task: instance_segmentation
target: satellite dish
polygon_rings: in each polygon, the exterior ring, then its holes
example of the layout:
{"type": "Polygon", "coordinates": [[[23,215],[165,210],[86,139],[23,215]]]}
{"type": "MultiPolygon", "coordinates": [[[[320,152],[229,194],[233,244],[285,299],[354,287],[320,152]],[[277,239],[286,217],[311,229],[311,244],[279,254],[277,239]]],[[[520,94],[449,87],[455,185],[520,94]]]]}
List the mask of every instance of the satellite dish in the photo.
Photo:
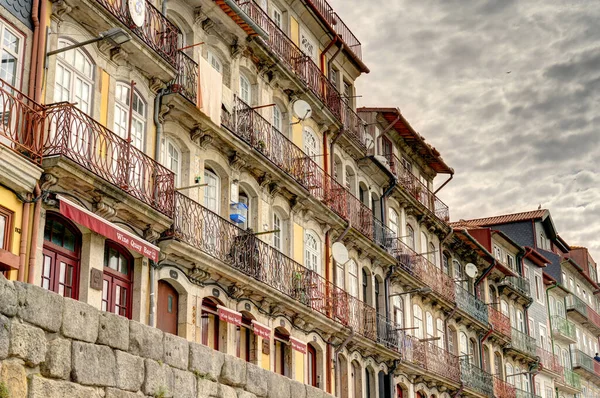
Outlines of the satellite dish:
{"type": "Polygon", "coordinates": [[[295,117],[302,121],[312,116],[312,109],[311,107],[306,101],[302,100],[296,100],[292,105],[292,110],[295,117]]]}
{"type": "Polygon", "coordinates": [[[337,263],[344,264],[348,262],[349,260],[349,256],[348,251],[344,244],[341,242],[335,242],[332,246],[332,255],[334,259],[337,263]]]}
{"type": "Polygon", "coordinates": [[[469,278],[474,278],[477,276],[478,272],[478,270],[476,266],[472,263],[468,263],[465,268],[465,272],[469,278]]]}

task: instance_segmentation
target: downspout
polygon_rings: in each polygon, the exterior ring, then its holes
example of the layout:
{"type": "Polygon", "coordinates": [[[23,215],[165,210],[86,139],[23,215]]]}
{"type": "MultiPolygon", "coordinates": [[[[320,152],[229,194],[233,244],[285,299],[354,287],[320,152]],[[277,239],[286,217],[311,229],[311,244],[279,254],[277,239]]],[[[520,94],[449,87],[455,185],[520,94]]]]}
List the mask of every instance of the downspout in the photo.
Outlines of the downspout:
{"type": "Polygon", "coordinates": [[[484,271],[480,277],[476,279],[475,284],[475,290],[478,297],[481,298],[479,287],[479,286],[483,281],[491,272],[493,269],[497,264],[495,258],[493,258],[491,265],[487,268],[484,271]]]}
{"type": "Polygon", "coordinates": [[[399,359],[395,359],[392,366],[388,371],[388,373],[390,377],[390,397],[395,396],[396,396],[395,387],[394,377],[394,373],[397,368],[399,363],[399,359]]]}
{"type": "Polygon", "coordinates": [[[164,16],[168,15],[167,14],[167,6],[168,0],[163,0],[162,4],[162,8],[161,11],[164,16]]]}
{"type": "Polygon", "coordinates": [[[31,56],[31,65],[34,65],[33,71],[30,71],[29,81],[28,86],[28,96],[33,99],[35,95],[35,83],[36,73],[38,65],[37,59],[40,34],[39,11],[39,5],[40,1],[44,2],[47,0],[34,0],[32,6],[31,16],[34,27],[33,34],[31,56]]]}
{"type": "MultiPolygon", "coordinates": [[[[35,89],[33,98],[37,103],[41,103],[43,76],[45,62],[43,62],[46,50],[46,18],[47,0],[39,0],[41,3],[39,10],[40,17],[38,22],[39,24],[38,35],[36,64],[33,64],[35,69],[35,89]]],[[[36,220],[34,216],[34,223],[36,220]]]]}
{"type": "Polygon", "coordinates": [[[433,192],[434,196],[436,194],[446,185],[453,179],[453,174],[450,174],[450,177],[439,187],[433,192]]]}
{"type": "Polygon", "coordinates": [[[149,260],[149,282],[150,286],[149,301],[149,312],[148,323],[150,327],[155,327],[155,313],[154,309],[155,295],[155,291],[154,287],[155,283],[155,271],[158,267],[158,264],[153,261],[154,260],[149,260]]]}
{"type": "Polygon", "coordinates": [[[480,348],[479,353],[479,363],[482,364],[482,370],[483,368],[483,362],[484,364],[483,357],[483,344],[491,334],[494,330],[492,325],[490,323],[489,325],[489,329],[486,333],[486,334],[482,336],[479,340],[479,344],[480,348]]]}
{"type": "MultiPolygon", "coordinates": [[[[328,153],[328,149],[327,140],[328,130],[326,130],[323,134],[323,155],[324,162],[323,160],[324,171],[326,175],[328,175],[329,165],[327,160],[329,159],[328,153]]],[[[332,171],[333,169],[333,163],[332,165],[332,171]]]]}
{"type": "MultiPolygon", "coordinates": [[[[330,71],[329,67],[330,63],[327,64],[327,70],[324,68],[326,67],[325,62],[325,57],[327,53],[339,40],[339,36],[336,34],[335,36],[321,53],[320,56],[320,65],[322,73],[329,77],[329,71],[330,71]]],[[[322,92],[325,93],[325,83],[323,80],[322,85],[322,92]]],[[[341,45],[340,47],[337,52],[336,52],[332,58],[332,60],[335,58],[341,49],[341,45]]]]}
{"type": "MultiPolygon", "coordinates": [[[[452,317],[453,317],[456,312],[458,308],[456,304],[455,304],[454,308],[451,310],[447,317],[444,318],[444,330],[448,330],[448,320],[452,317]]],[[[448,333],[446,333],[445,336],[445,349],[448,350],[448,333]]]]}
{"type": "Polygon", "coordinates": [[[34,214],[32,222],[31,243],[30,247],[29,260],[29,265],[27,282],[30,284],[34,284],[34,277],[36,257],[38,237],[38,232],[39,228],[41,211],[42,201],[40,196],[41,192],[40,186],[38,181],[34,189],[34,197],[37,199],[34,205],[34,214]]]}
{"type": "Polygon", "coordinates": [[[354,330],[352,329],[351,328],[349,336],[344,340],[342,344],[337,347],[334,352],[334,356],[336,368],[336,373],[335,377],[336,381],[335,385],[336,393],[335,395],[338,396],[338,392],[340,392],[340,388],[341,370],[339,367],[339,354],[353,337],[354,335],[354,330]]]}
{"type": "Polygon", "coordinates": [[[19,254],[18,282],[25,282],[25,267],[27,258],[26,256],[28,235],[29,233],[29,225],[30,209],[31,205],[29,201],[23,204],[23,213],[21,229],[20,249],[19,254]]]}

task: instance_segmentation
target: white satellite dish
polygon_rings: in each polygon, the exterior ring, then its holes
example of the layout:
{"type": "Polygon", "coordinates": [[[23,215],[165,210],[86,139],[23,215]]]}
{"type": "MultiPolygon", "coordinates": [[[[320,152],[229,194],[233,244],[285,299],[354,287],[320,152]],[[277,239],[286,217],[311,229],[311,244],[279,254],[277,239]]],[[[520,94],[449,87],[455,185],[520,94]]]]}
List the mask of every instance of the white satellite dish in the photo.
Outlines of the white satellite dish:
{"type": "Polygon", "coordinates": [[[129,12],[131,19],[135,25],[139,28],[143,26],[145,21],[146,11],[146,4],[144,0],[128,0],[128,4],[129,12]]]}
{"type": "Polygon", "coordinates": [[[348,251],[344,244],[341,242],[335,242],[332,246],[332,255],[335,261],[340,264],[344,264],[348,262],[349,260],[349,256],[348,251]]]}
{"type": "Polygon", "coordinates": [[[311,107],[306,101],[302,100],[296,100],[292,105],[292,110],[295,117],[302,121],[312,116],[312,109],[311,107]]]}
{"type": "Polygon", "coordinates": [[[472,279],[476,277],[478,273],[478,270],[476,266],[472,263],[467,263],[465,269],[465,273],[466,273],[468,277],[472,278],[472,279]]]}

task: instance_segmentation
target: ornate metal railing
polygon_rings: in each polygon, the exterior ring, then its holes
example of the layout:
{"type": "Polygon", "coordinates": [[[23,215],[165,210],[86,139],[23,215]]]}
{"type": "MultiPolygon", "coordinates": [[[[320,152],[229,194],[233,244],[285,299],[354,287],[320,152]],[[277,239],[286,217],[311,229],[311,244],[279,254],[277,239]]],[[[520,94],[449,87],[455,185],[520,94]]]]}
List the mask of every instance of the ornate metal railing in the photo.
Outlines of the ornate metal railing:
{"type": "Polygon", "coordinates": [[[386,226],[379,220],[374,218],[373,221],[374,230],[373,233],[373,238],[374,242],[384,249],[390,253],[394,253],[397,240],[396,233],[386,226]]]}
{"type": "Polygon", "coordinates": [[[494,330],[502,334],[507,337],[511,338],[511,328],[510,321],[509,317],[502,313],[492,306],[488,306],[488,310],[489,322],[493,325],[494,330]]]}
{"type": "Polygon", "coordinates": [[[515,398],[516,394],[515,387],[509,383],[497,377],[493,377],[493,388],[494,392],[493,396],[496,398],[515,398]]]}
{"type": "Polygon", "coordinates": [[[506,276],[500,283],[501,285],[505,285],[518,292],[522,295],[527,297],[531,297],[530,290],[530,283],[529,279],[523,277],[515,276],[506,276]]]}
{"type": "Polygon", "coordinates": [[[407,169],[398,158],[395,154],[390,154],[386,156],[390,165],[390,169],[397,179],[399,184],[407,191],[427,209],[442,221],[449,222],[449,207],[443,202],[424,184],[420,181],[418,177],[413,174],[411,170],[407,169]]]}
{"type": "Polygon", "coordinates": [[[143,25],[139,28],[130,17],[129,4],[128,0],[96,0],[116,18],[136,35],[147,45],[174,67],[177,67],[177,48],[179,29],[172,23],[149,1],[145,0],[145,19],[143,25]]]}
{"type": "Polygon", "coordinates": [[[456,300],[457,305],[459,309],[465,312],[480,322],[487,326],[488,322],[488,306],[480,300],[463,288],[458,284],[455,284],[456,300]]]}
{"type": "Polygon", "coordinates": [[[600,378],[600,364],[593,359],[592,357],[577,349],[572,351],[572,359],[573,365],[572,363],[573,368],[581,368],[592,374],[594,374],[600,378]]]}
{"type": "Polygon", "coordinates": [[[458,383],[461,382],[459,360],[457,356],[442,348],[430,341],[422,342],[413,337],[410,339],[412,343],[412,362],[426,370],[439,376],[444,377],[458,383]]]}
{"type": "Polygon", "coordinates": [[[534,338],[512,327],[511,338],[511,344],[512,348],[532,357],[536,357],[536,342],[534,338]]]}
{"type": "Polygon", "coordinates": [[[563,373],[555,381],[560,384],[569,386],[573,388],[581,390],[581,379],[580,375],[568,369],[563,369],[563,373]]]}
{"type": "Polygon", "coordinates": [[[312,5],[313,7],[327,23],[340,36],[343,41],[359,59],[362,59],[361,43],[360,42],[329,4],[326,0],[308,0],[308,4],[312,5]]]}
{"type": "Polygon", "coordinates": [[[198,76],[198,64],[189,56],[182,51],[178,51],[177,59],[178,57],[177,65],[178,73],[174,80],[169,85],[169,89],[171,93],[178,93],[194,104],[197,104],[198,76]]]}
{"type": "Polygon", "coordinates": [[[576,336],[575,325],[570,321],[559,315],[555,315],[551,317],[552,331],[554,335],[559,335],[570,340],[575,340],[576,336]]]}
{"type": "Polygon", "coordinates": [[[62,103],[48,106],[44,142],[43,157],[64,156],[139,200],[151,206],[169,217],[173,216],[174,173],[166,168],[71,104],[62,103]]]}
{"type": "Polygon", "coordinates": [[[575,295],[572,294],[566,297],[566,306],[567,310],[574,310],[578,312],[597,328],[600,328],[600,315],[586,303],[575,295]]]}
{"type": "Polygon", "coordinates": [[[400,349],[398,338],[398,326],[378,314],[374,308],[349,294],[344,290],[329,282],[318,274],[286,256],[252,234],[240,228],[180,193],[175,193],[175,212],[174,223],[170,233],[173,237],[194,247],[250,277],[265,284],[296,301],[351,329],[356,333],[396,351],[400,349]]]}
{"type": "Polygon", "coordinates": [[[489,397],[494,396],[494,386],[492,380],[492,375],[486,372],[482,369],[470,363],[465,357],[460,360],[461,380],[464,386],[469,389],[489,397]]]}
{"type": "Polygon", "coordinates": [[[518,389],[515,389],[515,394],[516,398],[541,398],[541,396],[534,394],[530,392],[518,389]]]}
{"type": "Polygon", "coordinates": [[[537,355],[540,359],[540,363],[543,368],[554,373],[558,374],[562,374],[564,368],[560,364],[559,358],[551,352],[548,351],[540,347],[537,347],[536,350],[537,355]]]}
{"type": "Polygon", "coordinates": [[[42,152],[42,132],[44,124],[45,115],[45,111],[44,107],[37,103],[3,80],[0,79],[0,144],[29,159],[37,164],[41,164],[42,152]]]}
{"type": "Polygon", "coordinates": [[[455,302],[456,293],[455,290],[455,283],[451,277],[442,272],[442,270],[432,263],[422,255],[417,253],[402,241],[402,239],[397,239],[395,246],[395,255],[398,265],[405,271],[414,276],[428,286],[431,287],[434,292],[450,302],[455,302]]]}

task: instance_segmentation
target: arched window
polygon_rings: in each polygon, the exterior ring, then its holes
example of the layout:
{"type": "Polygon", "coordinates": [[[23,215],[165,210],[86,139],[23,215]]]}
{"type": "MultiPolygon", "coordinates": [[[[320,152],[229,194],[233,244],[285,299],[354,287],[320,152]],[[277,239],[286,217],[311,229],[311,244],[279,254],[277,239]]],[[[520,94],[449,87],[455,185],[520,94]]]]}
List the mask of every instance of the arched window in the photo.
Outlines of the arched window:
{"type": "Polygon", "coordinates": [[[246,230],[247,228],[252,227],[250,222],[251,218],[251,214],[253,209],[251,209],[250,197],[249,196],[246,192],[241,189],[240,188],[238,199],[239,203],[241,203],[247,206],[246,221],[238,225],[242,230],[246,230]]]}
{"type": "Polygon", "coordinates": [[[320,274],[321,249],[321,245],[319,237],[312,231],[307,231],[305,234],[305,266],[315,272],[320,274]]]}
{"type": "Polygon", "coordinates": [[[468,356],[469,352],[468,339],[465,332],[460,332],[459,335],[459,348],[460,350],[458,355],[469,360],[468,356]]]}
{"type": "Polygon", "coordinates": [[[283,133],[283,129],[282,114],[281,110],[278,105],[274,105],[273,108],[273,127],[278,131],[283,133]]]}
{"type": "Polygon", "coordinates": [[[457,333],[456,329],[452,326],[451,325],[448,329],[448,349],[452,354],[457,355],[457,348],[458,350],[457,343],[457,333]]]}
{"type": "Polygon", "coordinates": [[[317,363],[317,352],[315,348],[311,343],[307,343],[307,359],[308,371],[307,384],[314,387],[318,387],[317,363]]]}
{"type": "Polygon", "coordinates": [[[475,366],[479,366],[479,360],[476,340],[472,338],[469,341],[469,356],[468,358],[470,363],[474,364],[475,366]]]}
{"type": "Polygon", "coordinates": [[[369,284],[370,276],[368,276],[368,272],[363,268],[361,273],[362,275],[362,297],[363,301],[369,304],[371,303],[372,299],[369,295],[369,284]]]}
{"type": "Polygon", "coordinates": [[[393,298],[394,306],[394,322],[398,325],[399,329],[404,327],[404,301],[402,297],[400,296],[396,296],[393,298]]]}
{"type": "Polygon", "coordinates": [[[503,299],[500,303],[500,307],[501,313],[508,317],[509,317],[509,307],[507,301],[503,299]]]}
{"type": "Polygon", "coordinates": [[[414,322],[413,327],[415,327],[415,336],[420,339],[422,339],[424,334],[423,331],[423,316],[421,306],[420,308],[417,304],[413,304],[413,318],[414,316],[413,324],[414,322]]]}
{"type": "MultiPolygon", "coordinates": [[[[54,95],[54,102],[66,102],[75,103],[80,110],[87,114],[91,114],[91,110],[94,87],[94,64],[81,47],[57,54],[54,95]]],[[[58,44],[59,49],[75,44],[76,43],[63,39],[59,39],[58,44]]]]}
{"type": "Polygon", "coordinates": [[[251,105],[252,94],[250,80],[242,74],[240,74],[239,96],[247,105],[251,105]]]}
{"type": "Polygon", "coordinates": [[[427,311],[426,314],[426,338],[430,339],[434,338],[434,328],[433,317],[431,313],[432,312],[427,311]]]}
{"type": "Polygon", "coordinates": [[[181,153],[177,146],[169,139],[165,140],[166,152],[165,166],[175,174],[175,185],[176,187],[180,186],[181,172],[181,153]]]}
{"type": "Polygon", "coordinates": [[[303,132],[303,148],[306,155],[319,164],[319,157],[318,159],[319,151],[319,146],[317,137],[315,133],[308,127],[304,127],[303,132]]]}
{"type": "Polygon", "coordinates": [[[494,371],[496,375],[499,379],[504,380],[504,369],[502,365],[502,359],[501,355],[497,350],[494,355],[494,371]]]}
{"type": "Polygon", "coordinates": [[[423,254],[427,253],[428,249],[428,240],[427,235],[423,232],[421,232],[420,235],[420,252],[423,254]]]}
{"type": "Polygon", "coordinates": [[[414,230],[410,224],[406,224],[406,239],[407,239],[406,243],[410,248],[414,250],[415,248],[415,235],[414,230]]]}
{"type": "Polygon", "coordinates": [[[282,240],[283,232],[283,224],[279,215],[275,212],[273,212],[273,230],[277,232],[273,232],[273,244],[274,248],[283,253],[283,244],[282,240]]]}
{"type": "Polygon", "coordinates": [[[113,312],[124,317],[131,318],[132,295],[133,285],[133,258],[129,252],[123,247],[112,241],[106,241],[105,246],[103,277],[102,302],[101,306],[103,311],[113,312]]]}
{"type": "Polygon", "coordinates": [[[437,337],[439,337],[438,344],[439,348],[444,348],[445,342],[444,322],[442,318],[437,318],[436,322],[437,330],[437,337]]]}
{"type": "Polygon", "coordinates": [[[218,72],[222,74],[223,72],[223,64],[221,60],[214,52],[209,50],[207,56],[208,54],[208,61],[211,66],[218,72]]]}
{"type": "Polygon", "coordinates": [[[42,275],[41,286],[46,289],[54,292],[68,298],[78,299],[78,293],[80,266],[81,236],[76,226],[56,213],[48,212],[47,214],[44,232],[42,275]]]}
{"type": "Polygon", "coordinates": [[[514,377],[510,377],[513,373],[513,368],[511,364],[510,363],[506,363],[505,368],[505,380],[509,383],[514,386],[515,385],[515,381],[510,379],[514,379],[514,377]]]}
{"type": "Polygon", "coordinates": [[[132,111],[131,120],[132,120],[131,131],[131,144],[138,149],[143,150],[146,125],[146,104],[135,89],[133,93],[133,102],[130,106],[131,98],[131,89],[130,85],[118,81],[116,86],[115,99],[114,130],[122,139],[128,139],[129,113],[130,107],[132,111]]]}
{"type": "Polygon", "coordinates": [[[220,180],[218,176],[210,169],[206,168],[204,172],[204,183],[207,184],[204,189],[204,206],[210,210],[218,214],[220,213],[220,180]]]}
{"type": "Polygon", "coordinates": [[[359,287],[358,276],[358,268],[357,263],[353,260],[348,261],[349,284],[349,294],[353,296],[358,298],[358,291],[359,287]]]}
{"type": "MultiPolygon", "coordinates": [[[[221,336],[220,320],[218,315],[217,304],[216,300],[208,297],[202,299],[201,316],[201,329],[202,333],[201,340],[202,344],[215,350],[219,350],[220,344],[220,334],[221,336]]],[[[225,335],[226,333],[226,327],[225,329],[225,335]]]]}
{"type": "Polygon", "coordinates": [[[393,208],[389,208],[388,214],[389,222],[389,227],[396,236],[400,236],[399,225],[399,219],[398,214],[393,208]]]}
{"type": "Polygon", "coordinates": [[[442,268],[443,272],[447,275],[450,275],[450,268],[449,261],[448,257],[446,253],[443,253],[442,258],[442,268]]]}
{"type": "Polygon", "coordinates": [[[525,331],[525,322],[523,310],[517,309],[516,313],[517,317],[517,328],[519,331],[524,333],[525,331]]]}
{"type": "Polygon", "coordinates": [[[254,318],[249,312],[242,312],[242,317],[241,324],[236,327],[237,347],[237,356],[247,362],[256,363],[257,357],[257,344],[256,337],[252,329],[252,322],[254,318]]]}
{"type": "Polygon", "coordinates": [[[351,167],[347,166],[345,170],[345,186],[353,195],[355,192],[355,187],[356,175],[354,171],[351,167]]]}
{"type": "MultiPolygon", "coordinates": [[[[521,375],[517,376],[511,377],[513,379],[515,387],[519,389],[522,389],[521,375]]],[[[514,374],[516,375],[521,373],[521,371],[520,367],[516,366],[514,369],[514,374]]]]}
{"type": "Polygon", "coordinates": [[[483,368],[486,372],[491,373],[490,353],[489,349],[487,345],[484,345],[483,348],[483,368]]]}
{"type": "Polygon", "coordinates": [[[438,266],[437,261],[436,250],[435,246],[433,242],[430,242],[429,245],[428,253],[429,261],[435,265],[438,266]]]}

